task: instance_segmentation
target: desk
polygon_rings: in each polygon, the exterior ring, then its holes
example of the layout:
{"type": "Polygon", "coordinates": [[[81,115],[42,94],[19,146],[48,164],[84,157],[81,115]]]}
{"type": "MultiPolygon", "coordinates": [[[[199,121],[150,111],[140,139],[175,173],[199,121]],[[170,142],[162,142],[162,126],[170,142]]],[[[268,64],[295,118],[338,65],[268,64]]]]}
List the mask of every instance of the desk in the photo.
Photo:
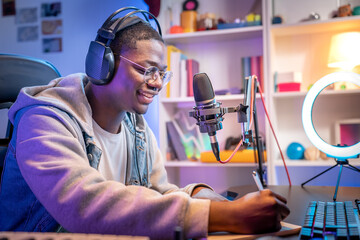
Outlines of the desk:
{"type": "MultiPolygon", "coordinates": [[[[285,197],[288,201],[287,205],[291,211],[289,215],[285,220],[287,222],[298,225],[303,225],[304,221],[305,214],[309,201],[332,201],[335,190],[335,186],[303,186],[305,187],[297,186],[286,186],[282,185],[280,186],[268,186],[267,188],[285,197]]],[[[352,201],[353,205],[356,198],[360,198],[360,187],[339,187],[337,197],[337,201],[352,201]]],[[[232,187],[227,190],[238,194],[237,198],[238,198],[250,192],[258,191],[255,185],[250,186],[246,186],[232,187]]]]}
{"type": "MultiPolygon", "coordinates": [[[[333,186],[291,186],[293,187],[285,186],[268,186],[267,188],[283,196],[288,200],[287,204],[291,211],[288,217],[284,220],[285,222],[301,226],[303,225],[306,211],[310,201],[332,201],[335,189],[333,186]]],[[[339,187],[337,198],[337,201],[352,201],[355,207],[354,201],[356,198],[360,198],[360,187],[339,187]]],[[[241,197],[248,193],[258,191],[257,187],[254,185],[249,186],[230,187],[227,192],[230,197],[237,193],[236,199],[241,197]]],[[[245,236],[239,235],[224,234],[226,235],[214,236],[209,236],[208,239],[224,240],[249,239],[245,236]]],[[[298,235],[292,235],[285,237],[277,237],[270,234],[261,237],[262,240],[286,239],[287,240],[298,240],[298,235]]],[[[257,237],[255,236],[250,236],[251,237],[257,237]]]]}
{"type": "Polygon", "coordinates": [[[69,233],[65,233],[45,232],[0,232],[0,240],[11,240],[150,240],[148,237],[134,236],[110,235],[96,234],[69,233]]]}

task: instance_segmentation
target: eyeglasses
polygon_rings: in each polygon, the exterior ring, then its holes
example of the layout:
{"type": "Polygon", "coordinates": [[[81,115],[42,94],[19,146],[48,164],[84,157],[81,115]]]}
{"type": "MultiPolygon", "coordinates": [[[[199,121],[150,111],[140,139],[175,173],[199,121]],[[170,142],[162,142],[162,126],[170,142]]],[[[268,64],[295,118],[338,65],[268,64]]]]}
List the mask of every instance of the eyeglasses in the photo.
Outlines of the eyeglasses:
{"type": "Polygon", "coordinates": [[[117,55],[121,58],[125,60],[133,65],[137,66],[139,68],[143,69],[144,73],[144,80],[146,84],[152,84],[156,82],[159,77],[160,77],[162,83],[162,87],[166,86],[171,79],[172,79],[173,73],[170,71],[160,71],[158,67],[152,66],[146,68],[130,60],[123,56],[119,55],[117,55]]]}

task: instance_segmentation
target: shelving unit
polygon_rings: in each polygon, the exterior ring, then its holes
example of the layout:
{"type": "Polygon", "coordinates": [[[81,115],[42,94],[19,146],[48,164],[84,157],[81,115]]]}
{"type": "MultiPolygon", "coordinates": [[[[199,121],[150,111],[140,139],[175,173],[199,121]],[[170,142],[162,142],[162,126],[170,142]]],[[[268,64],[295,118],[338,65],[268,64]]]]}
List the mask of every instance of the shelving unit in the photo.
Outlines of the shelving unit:
{"type": "Polygon", "coordinates": [[[250,26],[248,27],[237,28],[229,29],[222,29],[218,30],[204,31],[192,33],[172,34],[168,34],[164,35],[164,38],[168,44],[176,44],[191,43],[191,44],[200,42],[203,43],[205,37],[207,42],[214,42],[227,41],[237,39],[244,39],[258,37],[262,37],[263,27],[261,26],[250,26]]]}
{"type": "MultiPolygon", "coordinates": [[[[327,0],[320,0],[314,6],[311,0],[298,1],[290,0],[259,1],[253,0],[225,0],[221,1],[211,0],[200,0],[198,13],[213,12],[231,18],[241,15],[243,17],[256,5],[262,16],[262,26],[249,27],[178,34],[164,34],[164,39],[167,44],[173,44],[184,52],[187,56],[198,60],[200,64],[200,71],[208,74],[215,90],[241,86],[241,57],[262,55],[264,60],[264,88],[266,105],[281,148],[286,158],[286,148],[292,142],[299,142],[306,147],[312,146],[304,132],[301,120],[301,109],[308,87],[322,77],[337,70],[326,67],[331,36],[339,32],[354,31],[360,31],[360,17],[356,16],[305,22],[291,21],[276,25],[271,25],[271,19],[274,14],[281,15],[273,6],[290,5],[303,13],[316,11],[308,6],[321,7],[322,16],[336,9],[335,5],[331,6],[327,0]],[[275,92],[273,75],[277,72],[295,72],[302,72],[303,78],[301,92],[275,92]]],[[[252,170],[257,168],[256,164],[230,163],[225,165],[175,161],[166,163],[170,181],[182,186],[192,182],[203,182],[208,183],[220,192],[231,186],[243,184],[253,184],[250,174],[252,170]]],[[[315,102],[313,119],[317,131],[322,138],[334,145],[334,122],[345,118],[360,118],[360,107],[356,106],[355,102],[360,102],[360,90],[334,91],[327,90],[322,92],[315,102]]],[[[266,140],[267,160],[266,166],[268,184],[288,184],[285,172],[278,148],[266,118],[264,110],[258,95],[257,100],[257,107],[260,129],[260,135],[266,140]]],[[[159,102],[159,109],[160,147],[164,156],[166,155],[167,141],[165,122],[171,120],[182,111],[186,116],[195,104],[192,97],[182,98],[166,98],[162,96],[159,102]]],[[[303,160],[295,161],[286,159],[293,185],[299,184],[335,163],[331,160],[307,161],[303,160]]],[[[223,123],[223,130],[216,132],[222,150],[227,137],[240,135],[240,126],[237,122],[235,114],[227,114],[223,123]]],[[[163,14],[159,16],[161,26],[169,26],[165,14],[169,5],[173,7],[173,16],[180,14],[179,3],[173,0],[168,0],[161,10],[163,14]]],[[[243,94],[227,96],[216,96],[217,101],[222,103],[224,107],[231,106],[236,106],[243,101],[243,94]]],[[[342,185],[359,186],[360,180],[360,173],[349,174],[342,179],[342,185]]],[[[332,179],[337,177],[337,169],[335,175],[330,175],[313,183],[314,185],[334,184],[332,179]]],[[[352,4],[360,5],[360,0],[353,0],[352,4]]],[[[359,166],[360,162],[355,160],[352,165],[359,166]]]]}
{"type": "Polygon", "coordinates": [[[360,16],[351,16],[347,17],[337,18],[332,19],[311,21],[298,23],[288,24],[276,24],[271,26],[271,32],[276,36],[293,36],[305,34],[313,34],[333,32],[342,32],[349,31],[358,30],[359,23],[360,19],[360,16]]]}
{"type": "MultiPolygon", "coordinates": [[[[268,102],[274,127],[277,133],[280,145],[285,155],[287,146],[292,142],[299,142],[306,148],[312,146],[303,129],[301,118],[302,104],[307,92],[308,87],[327,74],[340,70],[328,68],[327,63],[331,37],[338,33],[350,31],[360,31],[360,16],[355,16],[295,23],[273,25],[269,26],[268,44],[269,48],[269,73],[268,77],[270,94],[268,102]],[[274,92],[274,72],[296,72],[302,72],[303,78],[301,92],[274,92]]],[[[323,90],[316,100],[313,111],[313,124],[320,137],[325,141],[336,146],[335,135],[335,122],[343,119],[360,118],[360,108],[353,103],[360,102],[360,90],[345,90],[341,91],[331,90],[323,90]]],[[[293,160],[285,159],[292,178],[292,184],[298,185],[336,163],[333,159],[312,161],[302,160],[293,160]]],[[[269,181],[274,184],[287,184],[285,173],[282,168],[282,162],[274,141],[271,137],[268,143],[270,162],[268,170],[271,172],[269,181]]],[[[360,174],[349,170],[344,170],[340,184],[344,186],[359,186],[360,180],[360,174]]],[[[335,185],[338,172],[338,168],[334,168],[331,173],[326,174],[310,183],[316,185],[335,185]]],[[[322,1],[325,11],[330,12],[332,7],[328,2],[322,1]]],[[[348,160],[355,166],[360,166],[360,159],[348,160]]],[[[269,7],[268,11],[281,15],[281,13],[269,7]]],[[[274,5],[283,3],[290,4],[279,0],[274,5]]],[[[306,5],[310,2],[306,1],[302,4],[306,5]]]]}
{"type": "MultiPolygon", "coordinates": [[[[312,161],[302,160],[291,160],[287,159],[286,162],[287,166],[290,167],[298,167],[296,166],[305,167],[320,167],[324,166],[325,167],[329,167],[335,164],[336,162],[332,159],[328,158],[330,159],[324,160],[320,159],[312,161]]],[[[359,168],[360,164],[359,161],[356,159],[350,159],[349,162],[351,164],[354,166],[358,166],[359,168]]],[[[276,166],[283,166],[283,164],[281,160],[278,160],[274,162],[276,166]]]]}
{"type": "Polygon", "coordinates": [[[191,161],[167,161],[165,164],[165,166],[169,168],[174,167],[217,167],[225,167],[223,168],[232,167],[256,167],[256,164],[254,163],[232,163],[226,164],[210,163],[206,163],[191,161]]]}
{"type": "MultiPolygon", "coordinates": [[[[242,88],[241,57],[264,55],[263,46],[264,26],[252,26],[240,28],[216,30],[177,34],[164,34],[163,38],[167,44],[174,45],[190,58],[196,59],[200,64],[200,72],[205,72],[209,77],[215,91],[235,87],[242,88]]],[[[226,164],[176,161],[170,161],[165,163],[170,181],[180,186],[193,182],[206,182],[219,192],[224,191],[229,185],[252,184],[251,171],[257,168],[256,163],[230,163],[226,164]]],[[[179,98],[168,98],[161,96],[159,103],[160,149],[165,157],[167,146],[167,139],[165,123],[182,113],[186,117],[195,105],[193,97],[179,98]]],[[[239,16],[244,17],[254,6],[262,11],[263,0],[257,7],[257,1],[253,0],[240,1],[234,0],[217,1],[213,0],[200,0],[198,13],[213,12],[220,16],[225,16],[232,20],[239,16]]],[[[236,137],[241,135],[241,126],[237,121],[237,113],[228,113],[224,115],[223,129],[217,132],[217,136],[221,149],[224,149],[226,139],[230,136],[236,137]]],[[[216,101],[222,103],[222,107],[234,107],[243,102],[244,94],[235,95],[216,95],[216,101]]],[[[260,132],[265,135],[264,115],[260,108],[258,115],[260,132]]],[[[174,8],[181,3],[174,1],[166,1],[174,8]]],[[[188,117],[188,121],[194,126],[195,119],[188,117]]],[[[159,16],[160,23],[166,26],[166,21],[159,16]]],[[[166,16],[166,6],[162,6],[164,12],[166,16]]],[[[260,103],[260,96],[257,96],[257,102],[260,103]]]]}

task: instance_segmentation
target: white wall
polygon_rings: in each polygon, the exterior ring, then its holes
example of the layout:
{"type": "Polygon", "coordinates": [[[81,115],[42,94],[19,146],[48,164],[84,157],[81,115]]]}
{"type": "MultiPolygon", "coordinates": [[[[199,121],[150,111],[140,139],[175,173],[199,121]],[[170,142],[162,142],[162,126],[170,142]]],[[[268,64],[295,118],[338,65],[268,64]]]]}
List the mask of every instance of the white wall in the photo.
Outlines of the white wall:
{"type": "MultiPolygon", "coordinates": [[[[15,24],[15,16],[0,16],[0,27],[2,35],[0,39],[0,53],[9,53],[22,54],[47,60],[54,64],[58,69],[62,75],[66,75],[76,72],[83,72],[86,54],[89,46],[90,41],[95,39],[97,31],[109,15],[118,9],[125,6],[134,6],[148,10],[148,6],[141,0],[79,0],[73,1],[53,0],[46,3],[57,2],[61,2],[62,11],[59,17],[63,22],[63,33],[59,35],[63,38],[63,51],[59,53],[42,53],[42,39],[43,35],[39,35],[39,39],[35,41],[25,42],[17,42],[17,30],[18,26],[24,26],[24,24],[15,24]]],[[[40,28],[42,17],[40,20],[40,7],[44,0],[16,0],[16,8],[38,7],[38,23],[26,25],[38,25],[40,28]]]]}
{"type": "Polygon", "coordinates": [[[302,0],[299,6],[299,0],[274,0],[273,15],[280,15],[283,19],[284,23],[290,24],[299,22],[304,19],[309,17],[312,12],[318,13],[321,20],[326,20],[331,19],[333,15],[337,12],[338,7],[343,5],[350,4],[352,10],[356,6],[360,5],[360,0],[302,0]]]}
{"type": "MultiPolygon", "coordinates": [[[[4,53],[21,54],[43,59],[52,63],[58,69],[62,76],[77,72],[84,72],[85,59],[90,42],[95,39],[98,30],[109,15],[118,9],[127,6],[134,6],[142,9],[149,10],[148,6],[141,0],[71,0],[51,0],[47,1],[41,0],[16,0],[16,8],[38,8],[38,17],[37,22],[33,24],[15,24],[15,16],[0,16],[0,27],[1,31],[0,44],[0,53],[4,53]],[[41,3],[51,3],[53,2],[61,2],[61,15],[55,18],[63,19],[63,33],[56,36],[62,36],[63,46],[62,52],[50,53],[42,53],[42,40],[43,36],[40,29],[41,21],[45,18],[40,18],[41,3]],[[39,39],[35,41],[21,42],[17,42],[17,32],[18,26],[26,26],[35,25],[39,26],[39,39]]],[[[158,107],[157,99],[149,109],[148,113],[146,117],[156,136],[158,135],[158,107]]],[[[0,6],[0,14],[2,11],[2,6],[0,6]]]]}

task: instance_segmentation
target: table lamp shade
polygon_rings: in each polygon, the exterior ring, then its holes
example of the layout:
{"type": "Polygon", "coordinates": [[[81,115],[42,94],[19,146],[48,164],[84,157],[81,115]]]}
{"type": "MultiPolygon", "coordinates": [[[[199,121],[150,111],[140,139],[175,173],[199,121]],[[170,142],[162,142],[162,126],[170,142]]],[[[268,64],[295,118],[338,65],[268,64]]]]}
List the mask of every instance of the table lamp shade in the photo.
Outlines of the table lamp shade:
{"type": "Polygon", "coordinates": [[[360,32],[345,32],[347,33],[342,33],[334,35],[331,40],[330,51],[328,61],[328,67],[341,68],[342,70],[346,70],[350,71],[356,66],[360,64],[360,32]]]}

